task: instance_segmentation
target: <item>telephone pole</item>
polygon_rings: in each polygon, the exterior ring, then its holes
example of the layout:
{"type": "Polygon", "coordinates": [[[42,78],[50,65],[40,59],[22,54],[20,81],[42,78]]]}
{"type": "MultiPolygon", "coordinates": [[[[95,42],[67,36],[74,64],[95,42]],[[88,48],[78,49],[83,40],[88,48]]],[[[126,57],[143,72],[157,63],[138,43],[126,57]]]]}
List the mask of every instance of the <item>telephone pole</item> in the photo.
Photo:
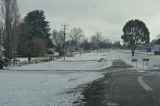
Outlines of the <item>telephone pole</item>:
{"type": "Polygon", "coordinates": [[[60,26],[64,27],[63,28],[64,36],[63,49],[64,55],[64,59],[65,61],[66,49],[65,45],[66,39],[66,30],[69,28],[66,28],[70,25],[64,24],[60,26]]]}

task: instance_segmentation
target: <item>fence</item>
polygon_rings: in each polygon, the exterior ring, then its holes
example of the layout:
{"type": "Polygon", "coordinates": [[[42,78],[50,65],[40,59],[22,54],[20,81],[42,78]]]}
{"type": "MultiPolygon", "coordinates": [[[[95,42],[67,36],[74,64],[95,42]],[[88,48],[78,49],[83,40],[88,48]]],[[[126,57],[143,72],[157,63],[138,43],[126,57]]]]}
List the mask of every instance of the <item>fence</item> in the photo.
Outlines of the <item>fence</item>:
{"type": "Polygon", "coordinates": [[[36,64],[40,63],[53,61],[55,58],[53,57],[45,57],[41,58],[31,59],[30,61],[26,60],[19,60],[13,61],[13,60],[8,63],[9,66],[20,66],[30,64],[36,64]]]}

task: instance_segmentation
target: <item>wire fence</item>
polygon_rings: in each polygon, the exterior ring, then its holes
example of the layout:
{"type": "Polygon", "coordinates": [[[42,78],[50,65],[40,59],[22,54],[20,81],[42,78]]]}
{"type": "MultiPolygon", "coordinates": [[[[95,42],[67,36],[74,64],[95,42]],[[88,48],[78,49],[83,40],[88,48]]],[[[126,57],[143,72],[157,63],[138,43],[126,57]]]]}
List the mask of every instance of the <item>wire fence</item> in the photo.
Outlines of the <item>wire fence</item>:
{"type": "Polygon", "coordinates": [[[7,64],[7,66],[21,66],[31,64],[36,64],[45,62],[49,62],[54,60],[57,58],[53,57],[42,57],[44,58],[39,58],[31,59],[30,61],[26,60],[20,60],[16,59],[14,60],[10,60],[7,64]]]}

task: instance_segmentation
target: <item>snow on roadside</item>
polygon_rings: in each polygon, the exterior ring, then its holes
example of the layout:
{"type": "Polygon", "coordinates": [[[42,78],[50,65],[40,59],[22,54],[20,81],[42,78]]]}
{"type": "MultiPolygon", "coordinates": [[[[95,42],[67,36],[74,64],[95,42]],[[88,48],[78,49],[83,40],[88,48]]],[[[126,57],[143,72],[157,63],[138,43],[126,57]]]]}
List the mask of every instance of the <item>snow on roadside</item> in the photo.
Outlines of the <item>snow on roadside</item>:
{"type": "Polygon", "coordinates": [[[146,63],[144,63],[144,68],[145,70],[149,70],[160,69],[160,56],[158,55],[154,55],[154,53],[152,52],[149,53],[144,51],[139,51],[137,50],[134,57],[131,56],[131,51],[129,50],[115,50],[110,52],[113,52],[109,54],[112,56],[109,56],[115,59],[118,59],[119,58],[125,61],[126,63],[134,66],[135,69],[136,67],[136,63],[135,63],[130,60],[134,59],[138,59],[137,65],[137,69],[139,70],[143,70],[143,60],[144,58],[147,59],[145,58],[149,59],[149,67],[148,69],[148,64],[146,63]]]}
{"type": "Polygon", "coordinates": [[[106,61],[108,53],[87,53],[80,56],[81,55],[77,55],[74,57],[70,58],[66,58],[66,62],[62,59],[50,62],[36,64],[20,66],[13,67],[9,67],[8,69],[0,71],[0,105],[5,106],[73,106],[73,104],[72,104],[77,98],[82,96],[81,93],[83,89],[78,89],[77,87],[83,88],[85,86],[82,86],[95,80],[102,77],[103,73],[95,70],[100,70],[108,67],[112,65],[110,61],[106,61]],[[104,60],[100,62],[97,61],[102,58],[104,58],[104,60]],[[89,71],[84,71],[86,70],[91,70],[89,71]],[[15,71],[10,71],[13,70],[15,71]],[[29,71],[24,71],[27,70],[29,71]]]}
{"type": "Polygon", "coordinates": [[[15,67],[9,67],[8,69],[0,71],[0,105],[5,106],[73,106],[73,102],[79,97],[81,97],[81,89],[76,88],[82,86],[83,85],[93,81],[103,76],[103,73],[95,70],[100,70],[105,68],[111,66],[111,61],[117,59],[121,59],[125,61],[129,64],[134,65],[131,61],[132,58],[137,58],[138,60],[138,69],[142,69],[143,65],[142,60],[144,58],[149,58],[150,60],[150,68],[160,68],[160,56],[153,55],[153,53],[140,52],[136,52],[136,53],[135,57],[132,57],[130,51],[128,50],[110,50],[110,52],[104,53],[87,53],[80,55],[79,54],[75,55],[75,57],[66,58],[66,60],[60,59],[55,61],[37,64],[28,65],[15,67]],[[100,62],[97,61],[104,57],[104,60],[100,62]],[[78,91],[74,91],[74,89],[78,89],[78,91]],[[16,70],[14,71],[8,71],[10,70],[16,70]],[[26,70],[31,70],[29,71],[24,71],[26,70]]]}
{"type": "MultiPolygon", "coordinates": [[[[150,66],[149,69],[159,69],[160,67],[160,56],[158,55],[154,55],[154,53],[153,52],[149,53],[143,51],[139,51],[137,50],[134,57],[131,56],[131,51],[129,50],[110,50],[109,52],[105,53],[86,53],[81,55],[81,57],[78,53],[75,57],[69,58],[67,56],[66,61],[62,61],[64,60],[62,59],[55,61],[47,63],[37,64],[30,66],[28,65],[20,67],[12,67],[9,69],[18,70],[24,70],[22,69],[31,70],[41,70],[39,69],[45,70],[43,69],[50,70],[100,70],[105,68],[106,67],[111,66],[111,61],[117,59],[121,59],[125,61],[126,61],[126,63],[133,65],[135,68],[136,64],[137,63],[133,63],[131,60],[134,58],[138,59],[138,65],[137,65],[139,70],[143,70],[143,63],[142,59],[144,58],[148,58],[150,60],[149,65],[150,66]],[[104,58],[106,61],[99,62],[97,61],[101,58],[104,58]],[[110,61],[107,61],[108,60],[110,61]]],[[[148,69],[146,62],[145,65],[145,69],[148,69]]]]}
{"type": "MultiPolygon", "coordinates": [[[[80,55],[78,54],[73,57],[68,58],[68,56],[65,61],[61,59],[55,61],[43,63],[28,65],[13,67],[9,67],[8,69],[0,71],[0,105],[3,106],[73,106],[73,104],[72,104],[77,98],[82,96],[81,93],[83,89],[77,89],[83,87],[82,85],[89,83],[99,78],[103,77],[103,73],[95,70],[100,70],[105,68],[111,66],[111,61],[117,59],[122,59],[126,61],[126,63],[134,65],[131,61],[132,57],[130,51],[126,50],[110,50],[110,52],[104,53],[87,53],[80,55]],[[100,62],[97,61],[104,57],[104,60],[100,62]],[[10,70],[16,70],[14,71],[8,71],[10,70]],[[25,70],[29,70],[30,71],[25,71],[25,70]]],[[[138,60],[138,69],[142,69],[142,58],[149,58],[150,60],[150,67],[160,67],[160,56],[156,56],[150,53],[140,52],[136,52],[135,58],[139,59],[138,60]]]]}
{"type": "Polygon", "coordinates": [[[76,99],[77,97],[81,96],[80,93],[82,91],[74,92],[70,92],[69,94],[68,90],[71,90],[82,84],[85,84],[90,82],[103,76],[102,75],[102,74],[98,72],[77,72],[69,71],[65,72],[45,71],[38,71],[40,72],[34,71],[0,71],[0,105],[3,106],[72,106],[72,104],[76,99]]]}

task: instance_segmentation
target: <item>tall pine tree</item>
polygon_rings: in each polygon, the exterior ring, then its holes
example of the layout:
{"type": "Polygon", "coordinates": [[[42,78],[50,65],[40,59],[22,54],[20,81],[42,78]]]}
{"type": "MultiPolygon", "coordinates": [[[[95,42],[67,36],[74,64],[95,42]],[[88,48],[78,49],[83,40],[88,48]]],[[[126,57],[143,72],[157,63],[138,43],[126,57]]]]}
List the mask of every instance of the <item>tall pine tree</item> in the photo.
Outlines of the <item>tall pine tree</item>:
{"type": "MultiPolygon", "coordinates": [[[[26,33],[21,36],[26,36],[25,42],[26,42],[24,46],[26,46],[27,50],[27,53],[24,53],[28,55],[28,60],[30,60],[32,56],[42,56],[46,53],[48,49],[52,47],[52,42],[50,38],[50,31],[49,22],[47,21],[46,20],[44,15],[44,11],[40,10],[35,10],[30,12],[25,16],[24,21],[25,28],[23,32],[24,32],[26,33]]],[[[24,51],[26,51],[25,49],[24,51]]]]}

